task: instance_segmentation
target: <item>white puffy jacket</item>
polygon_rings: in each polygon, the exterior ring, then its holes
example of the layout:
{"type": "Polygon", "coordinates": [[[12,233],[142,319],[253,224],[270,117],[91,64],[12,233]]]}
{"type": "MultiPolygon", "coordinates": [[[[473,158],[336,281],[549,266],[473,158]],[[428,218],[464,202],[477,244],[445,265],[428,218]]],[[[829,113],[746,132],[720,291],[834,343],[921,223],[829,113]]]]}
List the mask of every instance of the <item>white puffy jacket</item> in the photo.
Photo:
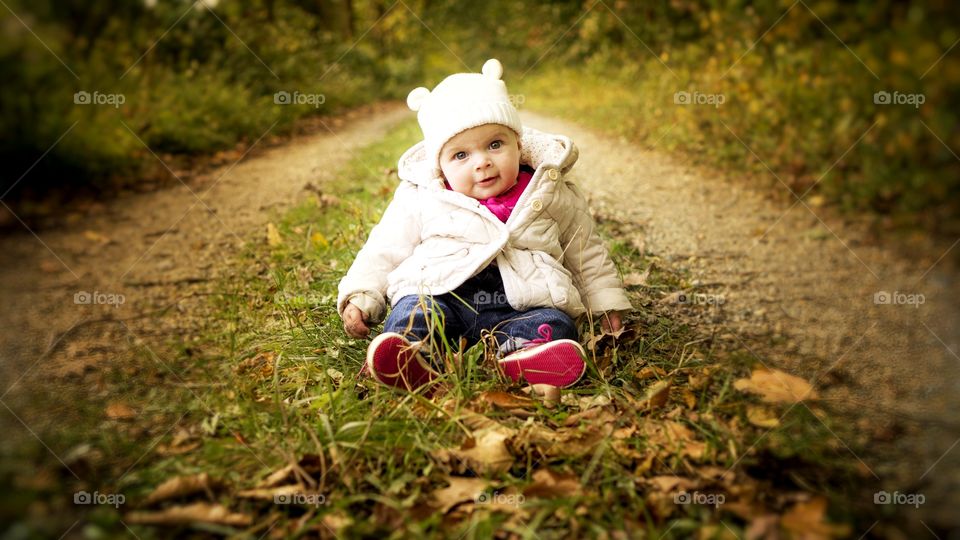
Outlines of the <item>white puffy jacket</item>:
{"type": "Polygon", "coordinates": [[[371,324],[384,320],[387,298],[394,304],[406,295],[438,295],[452,291],[494,261],[500,270],[508,303],[519,312],[536,307],[555,307],[575,318],[589,310],[595,313],[632,309],[615,267],[597,233],[584,196],[566,175],[578,158],[578,151],[569,138],[525,128],[521,138],[521,161],[536,171],[505,224],[474,198],[446,189],[442,178],[426,159],[422,141],[406,151],[400,159],[398,169],[401,180],[393,199],[338,287],[338,310],[341,315],[348,302],[358,307],[371,324]]]}

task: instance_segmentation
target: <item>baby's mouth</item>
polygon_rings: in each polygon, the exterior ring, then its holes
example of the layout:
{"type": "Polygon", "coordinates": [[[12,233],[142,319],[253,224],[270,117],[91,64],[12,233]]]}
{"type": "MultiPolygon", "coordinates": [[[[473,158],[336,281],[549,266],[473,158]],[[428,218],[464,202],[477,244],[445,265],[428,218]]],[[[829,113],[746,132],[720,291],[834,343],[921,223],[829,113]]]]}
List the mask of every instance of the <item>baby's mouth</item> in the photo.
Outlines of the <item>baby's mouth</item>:
{"type": "Polygon", "coordinates": [[[496,180],[499,176],[500,175],[496,175],[489,177],[479,181],[478,184],[488,184],[496,180]]]}

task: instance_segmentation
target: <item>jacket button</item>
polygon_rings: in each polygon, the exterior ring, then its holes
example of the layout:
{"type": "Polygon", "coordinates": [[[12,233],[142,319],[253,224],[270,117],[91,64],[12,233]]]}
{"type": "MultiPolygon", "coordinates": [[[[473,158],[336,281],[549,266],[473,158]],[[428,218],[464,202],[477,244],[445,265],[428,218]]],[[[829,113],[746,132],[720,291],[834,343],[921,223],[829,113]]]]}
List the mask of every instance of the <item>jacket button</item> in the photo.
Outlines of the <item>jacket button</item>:
{"type": "Polygon", "coordinates": [[[551,169],[547,172],[548,176],[551,180],[557,180],[559,176],[559,172],[555,169],[551,169]]]}
{"type": "Polygon", "coordinates": [[[540,199],[536,199],[531,202],[531,207],[532,207],[534,211],[541,211],[543,207],[542,201],[540,199]]]}

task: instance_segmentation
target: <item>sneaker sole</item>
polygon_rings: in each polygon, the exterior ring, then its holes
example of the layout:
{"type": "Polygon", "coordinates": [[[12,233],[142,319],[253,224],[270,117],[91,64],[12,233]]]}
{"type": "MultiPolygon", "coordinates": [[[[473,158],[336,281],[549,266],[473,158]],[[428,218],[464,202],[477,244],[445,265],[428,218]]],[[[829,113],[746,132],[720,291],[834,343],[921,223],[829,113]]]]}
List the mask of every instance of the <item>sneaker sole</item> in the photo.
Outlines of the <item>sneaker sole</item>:
{"type": "Polygon", "coordinates": [[[429,367],[421,355],[412,349],[412,343],[400,334],[388,332],[377,336],[368,347],[366,362],[367,372],[376,380],[382,384],[393,387],[412,391],[430,382],[439,374],[429,367]]]}
{"type": "Polygon", "coordinates": [[[521,378],[532,384],[547,384],[563,388],[574,385],[583,375],[586,369],[585,354],[581,346],[575,341],[566,339],[553,341],[530,349],[516,352],[499,361],[499,365],[505,374],[517,383],[521,378]],[[565,366],[560,371],[556,366],[565,366]]]}

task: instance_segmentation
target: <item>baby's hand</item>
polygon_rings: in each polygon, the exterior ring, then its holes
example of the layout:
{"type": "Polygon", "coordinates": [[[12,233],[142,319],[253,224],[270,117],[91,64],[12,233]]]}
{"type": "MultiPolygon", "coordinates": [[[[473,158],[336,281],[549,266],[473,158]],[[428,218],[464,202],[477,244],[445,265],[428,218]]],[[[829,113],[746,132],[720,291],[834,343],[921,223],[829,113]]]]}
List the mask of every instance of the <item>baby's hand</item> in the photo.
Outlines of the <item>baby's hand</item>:
{"type": "Polygon", "coordinates": [[[352,304],[348,304],[345,308],[342,315],[345,330],[348,335],[354,338],[363,338],[369,335],[370,329],[365,323],[362,312],[359,308],[352,304]]]}
{"type": "Polygon", "coordinates": [[[621,312],[616,311],[611,311],[604,314],[601,319],[601,326],[604,332],[608,332],[613,333],[617,332],[623,328],[621,312]]]}

